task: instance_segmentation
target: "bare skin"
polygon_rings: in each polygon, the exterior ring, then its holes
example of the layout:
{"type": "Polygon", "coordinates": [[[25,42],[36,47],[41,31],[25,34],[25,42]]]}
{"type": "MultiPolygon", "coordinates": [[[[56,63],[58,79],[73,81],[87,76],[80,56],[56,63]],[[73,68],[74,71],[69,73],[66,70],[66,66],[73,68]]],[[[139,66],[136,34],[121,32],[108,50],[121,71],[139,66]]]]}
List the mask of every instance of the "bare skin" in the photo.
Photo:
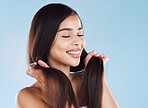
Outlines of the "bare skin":
{"type": "MultiPolygon", "coordinates": [[[[68,77],[71,82],[73,89],[76,95],[77,95],[77,90],[81,89],[80,88],[82,77],[82,73],[75,74],[71,74],[70,71],[70,66],[76,66],[79,64],[80,60],[80,58],[74,58],[70,56],[66,53],[66,51],[72,49],[79,48],[81,49],[80,54],[81,54],[83,49],[85,45],[85,41],[83,37],[79,36],[83,34],[83,29],[79,29],[81,28],[81,24],[79,19],[76,15],[66,18],[60,25],[59,30],[63,29],[64,28],[70,28],[70,30],[65,30],[58,32],[57,31],[56,38],[51,49],[47,55],[48,59],[48,62],[49,66],[47,64],[40,60],[39,63],[40,66],[49,68],[50,67],[52,67],[60,70],[68,77]],[[67,38],[63,38],[63,36],[71,36],[67,38]],[[61,57],[62,55],[62,59],[61,57]]],[[[44,80],[42,77],[42,76],[41,72],[35,70],[33,67],[37,63],[33,63],[32,66],[29,66],[26,72],[29,75],[37,80],[32,86],[20,90],[16,97],[16,108],[44,108],[46,105],[46,100],[44,95],[41,94],[45,91],[44,86],[44,80]]],[[[102,108],[119,108],[119,107],[115,101],[106,83],[105,78],[103,80],[103,95],[102,108]]],[[[86,57],[84,61],[86,67],[88,62],[92,56],[99,57],[103,59],[104,64],[108,61],[108,57],[104,54],[103,55],[97,54],[95,54],[95,51],[91,51],[86,57]]]]}
{"type": "MultiPolygon", "coordinates": [[[[43,87],[44,88],[42,83],[40,82],[42,81],[37,81],[37,82],[32,85],[32,86],[22,89],[18,94],[16,98],[17,101],[16,108],[26,108],[26,106],[24,107],[19,105],[25,104],[27,104],[25,105],[30,104],[28,108],[42,108],[47,105],[46,104],[44,101],[45,101],[45,97],[42,94],[43,90],[44,91],[43,87]],[[31,100],[31,103],[28,103],[29,99],[28,101],[28,98],[31,100]],[[38,104],[37,106],[32,103],[39,103],[38,104]],[[32,101],[33,99],[35,101],[33,102],[32,101]],[[27,102],[27,103],[25,103],[23,102],[27,102]],[[23,97],[25,96],[26,98],[23,97]],[[22,100],[21,102],[19,101],[22,100]]],[[[109,89],[105,80],[104,78],[103,83],[103,95],[102,108],[119,108],[119,107],[113,97],[109,89]]],[[[76,93],[80,86],[81,78],[81,74],[79,75],[75,75],[80,77],[75,78],[77,77],[71,76],[73,77],[72,80],[71,80],[74,91],[76,93]]],[[[39,72],[40,73],[35,73],[38,71],[34,71],[33,67],[31,66],[29,66],[26,72],[28,75],[32,76],[38,80],[39,80],[36,74],[42,74],[39,72]]],[[[89,59],[89,56],[92,57],[92,55],[98,57],[102,58],[104,61],[108,59],[107,56],[103,55],[95,54],[92,52],[85,58],[88,59],[89,59]]],[[[41,66],[48,67],[48,65],[41,61],[39,61],[39,63],[41,66]]],[[[35,62],[34,64],[36,64],[35,62]]]]}
{"type": "MultiPolygon", "coordinates": [[[[45,91],[43,83],[40,81],[36,81],[32,86],[25,88],[20,91],[19,92],[16,97],[16,108],[44,108],[46,105],[46,98],[44,97],[47,97],[43,95],[44,91],[45,91]]],[[[79,89],[81,84],[80,84],[82,76],[81,73],[77,73],[77,75],[71,74],[70,73],[71,79],[71,81],[70,79],[74,92],[76,95],[77,97],[77,92],[79,89]]],[[[35,69],[30,70],[35,74],[33,75],[37,74],[33,71],[35,69]]],[[[67,107],[65,108],[68,108],[68,105],[66,105],[67,107]]]]}

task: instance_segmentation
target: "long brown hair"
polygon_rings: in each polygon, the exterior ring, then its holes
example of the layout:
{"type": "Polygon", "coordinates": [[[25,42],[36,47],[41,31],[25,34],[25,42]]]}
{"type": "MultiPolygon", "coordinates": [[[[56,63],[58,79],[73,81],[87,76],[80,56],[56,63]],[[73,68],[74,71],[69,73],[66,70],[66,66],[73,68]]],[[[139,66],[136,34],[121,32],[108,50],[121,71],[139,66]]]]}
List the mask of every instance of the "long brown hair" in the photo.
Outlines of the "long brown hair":
{"type": "MultiPolygon", "coordinates": [[[[92,57],[88,63],[88,64],[83,74],[82,82],[80,90],[78,92],[78,96],[76,96],[74,92],[70,81],[64,73],[59,70],[52,68],[46,68],[40,67],[38,64],[37,69],[41,69],[41,70],[43,74],[44,75],[46,92],[45,93],[47,97],[47,106],[50,108],[65,108],[66,104],[68,103],[69,108],[73,106],[73,107],[78,108],[83,105],[87,106],[89,108],[101,108],[102,92],[102,84],[103,66],[103,62],[100,58],[94,57],[92,57]]],[[[48,4],[40,9],[35,15],[32,21],[32,22],[29,35],[28,48],[28,55],[29,63],[36,62],[38,62],[38,60],[42,60],[48,64],[47,58],[47,54],[50,49],[53,42],[58,29],[61,22],[69,16],[73,15],[77,15],[79,17],[76,11],[65,5],[61,4],[48,4]]],[[[80,62],[78,66],[74,67],[70,67],[70,71],[75,72],[80,71],[84,69],[84,60],[87,55],[87,53],[85,49],[84,48],[80,58],[80,62]]]]}

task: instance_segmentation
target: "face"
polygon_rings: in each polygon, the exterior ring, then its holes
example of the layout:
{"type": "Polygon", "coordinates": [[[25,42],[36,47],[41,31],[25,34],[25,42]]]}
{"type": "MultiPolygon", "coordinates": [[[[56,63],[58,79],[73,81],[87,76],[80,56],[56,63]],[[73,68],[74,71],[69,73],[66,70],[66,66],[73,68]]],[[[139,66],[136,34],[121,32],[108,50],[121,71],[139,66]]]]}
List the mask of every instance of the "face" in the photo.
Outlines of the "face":
{"type": "Polygon", "coordinates": [[[83,49],[85,45],[85,41],[83,35],[83,30],[79,17],[77,15],[73,15],[66,18],[60,25],[54,41],[52,45],[48,55],[48,61],[50,66],[52,64],[56,65],[61,66],[59,65],[69,66],[73,66],[73,67],[77,66],[80,62],[80,57],[83,49]]]}

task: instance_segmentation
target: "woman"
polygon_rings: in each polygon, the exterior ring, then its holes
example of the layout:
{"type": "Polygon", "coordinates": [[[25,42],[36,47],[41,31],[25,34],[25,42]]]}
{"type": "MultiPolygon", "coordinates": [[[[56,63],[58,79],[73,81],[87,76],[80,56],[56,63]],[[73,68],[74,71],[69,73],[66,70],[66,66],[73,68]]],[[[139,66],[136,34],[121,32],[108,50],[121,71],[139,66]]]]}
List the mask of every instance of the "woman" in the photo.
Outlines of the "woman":
{"type": "Polygon", "coordinates": [[[103,71],[103,63],[108,62],[108,56],[104,55],[95,54],[95,50],[87,54],[84,48],[85,42],[83,35],[83,28],[82,23],[78,15],[74,10],[67,6],[62,4],[50,4],[43,7],[38,11],[34,17],[32,22],[29,36],[28,49],[28,55],[29,63],[33,63],[29,67],[26,73],[38,80],[31,86],[20,90],[16,97],[16,107],[19,108],[70,108],[72,107],[77,108],[81,107],[96,108],[117,108],[118,106],[112,96],[105,81],[103,71]],[[82,71],[82,72],[78,73],[78,71],[82,71]],[[85,71],[82,70],[85,68],[85,71]],[[74,72],[76,73],[69,73],[74,72]]]}

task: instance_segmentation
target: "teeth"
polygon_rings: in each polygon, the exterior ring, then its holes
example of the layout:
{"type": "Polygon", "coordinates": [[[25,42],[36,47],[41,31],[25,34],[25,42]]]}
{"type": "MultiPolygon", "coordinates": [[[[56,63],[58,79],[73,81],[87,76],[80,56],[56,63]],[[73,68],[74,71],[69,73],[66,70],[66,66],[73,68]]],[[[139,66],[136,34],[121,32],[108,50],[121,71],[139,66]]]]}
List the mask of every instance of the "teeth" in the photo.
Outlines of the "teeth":
{"type": "Polygon", "coordinates": [[[70,51],[72,52],[68,52],[66,53],[73,54],[79,54],[81,52],[79,51],[70,51]]]}
{"type": "Polygon", "coordinates": [[[81,50],[81,45],[79,47],[81,50]]]}

